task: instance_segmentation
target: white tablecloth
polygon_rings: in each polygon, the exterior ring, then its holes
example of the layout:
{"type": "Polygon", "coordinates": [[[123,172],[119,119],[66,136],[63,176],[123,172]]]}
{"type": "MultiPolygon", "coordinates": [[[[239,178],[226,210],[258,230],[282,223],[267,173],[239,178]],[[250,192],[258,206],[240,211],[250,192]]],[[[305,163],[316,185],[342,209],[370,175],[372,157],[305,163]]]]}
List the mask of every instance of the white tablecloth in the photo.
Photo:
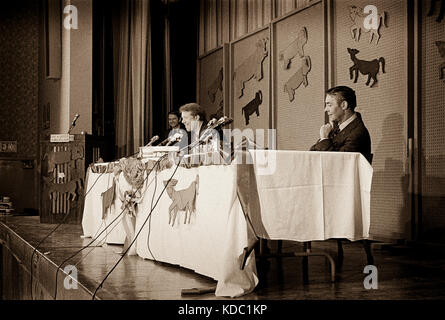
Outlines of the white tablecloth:
{"type": "Polygon", "coordinates": [[[103,215],[102,206],[102,199],[101,194],[111,187],[113,184],[113,173],[93,173],[90,167],[88,170],[86,182],[86,193],[82,222],[83,236],[95,238],[100,234],[95,244],[103,242],[111,244],[123,244],[126,236],[124,229],[121,222],[122,216],[118,217],[121,211],[122,202],[116,196],[113,206],[106,211],[105,219],[102,219],[103,215]]]}
{"type": "Polygon", "coordinates": [[[255,166],[255,176],[261,210],[250,210],[259,234],[264,238],[300,241],[323,240],[331,238],[346,238],[352,240],[363,239],[369,237],[370,219],[370,197],[373,169],[365,158],[359,153],[326,152],[288,151],[251,151],[255,166]]]}
{"type": "MultiPolygon", "coordinates": [[[[353,240],[367,238],[369,234],[370,208],[370,194],[372,175],[372,168],[363,156],[356,153],[279,151],[253,151],[254,164],[206,166],[187,169],[180,166],[173,178],[178,180],[175,190],[184,190],[199,176],[198,194],[196,201],[196,212],[192,214],[190,224],[184,224],[184,212],[178,212],[178,220],[174,226],[169,225],[169,207],[172,202],[165,190],[148,220],[150,211],[164,188],[164,184],[172,175],[174,168],[166,169],[156,174],[154,170],[147,179],[143,198],[138,208],[136,223],[136,234],[141,230],[136,242],[136,253],[142,257],[179,265],[218,280],[216,295],[235,297],[251,292],[258,283],[254,252],[249,258],[244,270],[239,270],[240,260],[244,248],[254,241],[254,235],[264,238],[301,241],[322,240],[333,238],[347,238],[353,240]],[[244,211],[249,215],[253,228],[249,227],[244,216],[244,211]]],[[[101,224],[102,211],[100,194],[110,187],[111,174],[104,173],[85,199],[85,207],[82,225],[86,236],[94,236],[101,224]]],[[[126,234],[121,225],[108,234],[107,242],[123,243],[126,234]]],[[[115,204],[107,218],[106,224],[120,212],[121,202],[115,199],[115,204]]],[[[87,191],[99,175],[89,172],[87,191]]]]}

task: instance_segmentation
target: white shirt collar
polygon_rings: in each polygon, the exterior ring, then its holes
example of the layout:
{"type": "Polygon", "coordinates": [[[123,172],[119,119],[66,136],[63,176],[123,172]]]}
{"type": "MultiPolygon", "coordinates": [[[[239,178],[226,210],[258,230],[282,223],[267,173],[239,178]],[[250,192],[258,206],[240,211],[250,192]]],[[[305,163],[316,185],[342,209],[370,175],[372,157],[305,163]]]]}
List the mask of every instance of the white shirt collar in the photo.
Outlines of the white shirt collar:
{"type": "Polygon", "coordinates": [[[339,125],[339,127],[340,131],[341,131],[353,121],[357,118],[357,116],[355,112],[354,114],[345,121],[339,125]]]}

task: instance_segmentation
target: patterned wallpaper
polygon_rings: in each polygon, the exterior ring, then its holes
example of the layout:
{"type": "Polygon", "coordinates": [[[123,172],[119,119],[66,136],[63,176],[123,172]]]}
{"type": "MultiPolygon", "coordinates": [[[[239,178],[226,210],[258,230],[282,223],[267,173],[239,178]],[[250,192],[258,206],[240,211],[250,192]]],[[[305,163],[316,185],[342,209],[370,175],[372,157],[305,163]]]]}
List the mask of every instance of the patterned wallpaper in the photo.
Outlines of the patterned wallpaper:
{"type": "Polygon", "coordinates": [[[38,60],[39,38],[39,1],[31,0],[22,0],[18,1],[7,1],[0,11],[0,140],[17,140],[17,153],[1,153],[0,157],[21,158],[32,158],[37,157],[38,145],[38,60]]]}

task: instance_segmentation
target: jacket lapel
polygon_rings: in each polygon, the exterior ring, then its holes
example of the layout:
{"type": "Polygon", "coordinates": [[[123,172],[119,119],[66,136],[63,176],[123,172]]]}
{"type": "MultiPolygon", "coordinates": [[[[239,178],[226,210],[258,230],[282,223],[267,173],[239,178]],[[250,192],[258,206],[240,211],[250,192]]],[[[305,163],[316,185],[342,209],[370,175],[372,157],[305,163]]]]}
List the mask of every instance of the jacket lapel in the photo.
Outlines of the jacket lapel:
{"type": "Polygon", "coordinates": [[[334,144],[335,144],[339,146],[343,145],[346,137],[358,126],[361,121],[361,115],[358,113],[356,113],[357,117],[341,131],[334,137],[334,144]]]}

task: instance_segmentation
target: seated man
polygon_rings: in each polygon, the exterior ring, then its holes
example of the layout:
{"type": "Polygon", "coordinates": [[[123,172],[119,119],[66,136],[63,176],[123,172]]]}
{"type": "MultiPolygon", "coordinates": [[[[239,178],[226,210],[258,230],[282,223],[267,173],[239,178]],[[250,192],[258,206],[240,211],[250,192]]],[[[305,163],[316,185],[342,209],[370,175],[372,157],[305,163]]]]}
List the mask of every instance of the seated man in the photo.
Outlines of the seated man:
{"type": "Polygon", "coordinates": [[[180,122],[181,118],[179,111],[170,111],[168,115],[169,128],[165,134],[166,139],[161,142],[162,145],[176,145],[180,147],[180,149],[188,145],[187,133],[184,124],[180,122]]]}
{"type": "Polygon", "coordinates": [[[180,122],[181,118],[180,113],[177,111],[170,111],[168,114],[168,118],[169,128],[166,134],[165,133],[165,137],[170,137],[177,133],[183,133],[182,130],[186,131],[185,130],[185,126],[180,122]]]}
{"type": "Polygon", "coordinates": [[[180,107],[179,110],[181,113],[182,122],[184,125],[187,132],[192,132],[192,142],[194,138],[199,138],[206,126],[207,121],[206,120],[206,113],[200,105],[196,103],[189,103],[180,107]]]}
{"type": "Polygon", "coordinates": [[[369,133],[362,120],[360,113],[354,111],[356,104],[356,96],[354,90],[345,86],[332,87],[327,91],[325,101],[325,110],[329,117],[329,123],[320,127],[320,139],[311,147],[310,151],[330,151],[353,152],[359,152],[371,163],[371,141],[369,133]]]}

